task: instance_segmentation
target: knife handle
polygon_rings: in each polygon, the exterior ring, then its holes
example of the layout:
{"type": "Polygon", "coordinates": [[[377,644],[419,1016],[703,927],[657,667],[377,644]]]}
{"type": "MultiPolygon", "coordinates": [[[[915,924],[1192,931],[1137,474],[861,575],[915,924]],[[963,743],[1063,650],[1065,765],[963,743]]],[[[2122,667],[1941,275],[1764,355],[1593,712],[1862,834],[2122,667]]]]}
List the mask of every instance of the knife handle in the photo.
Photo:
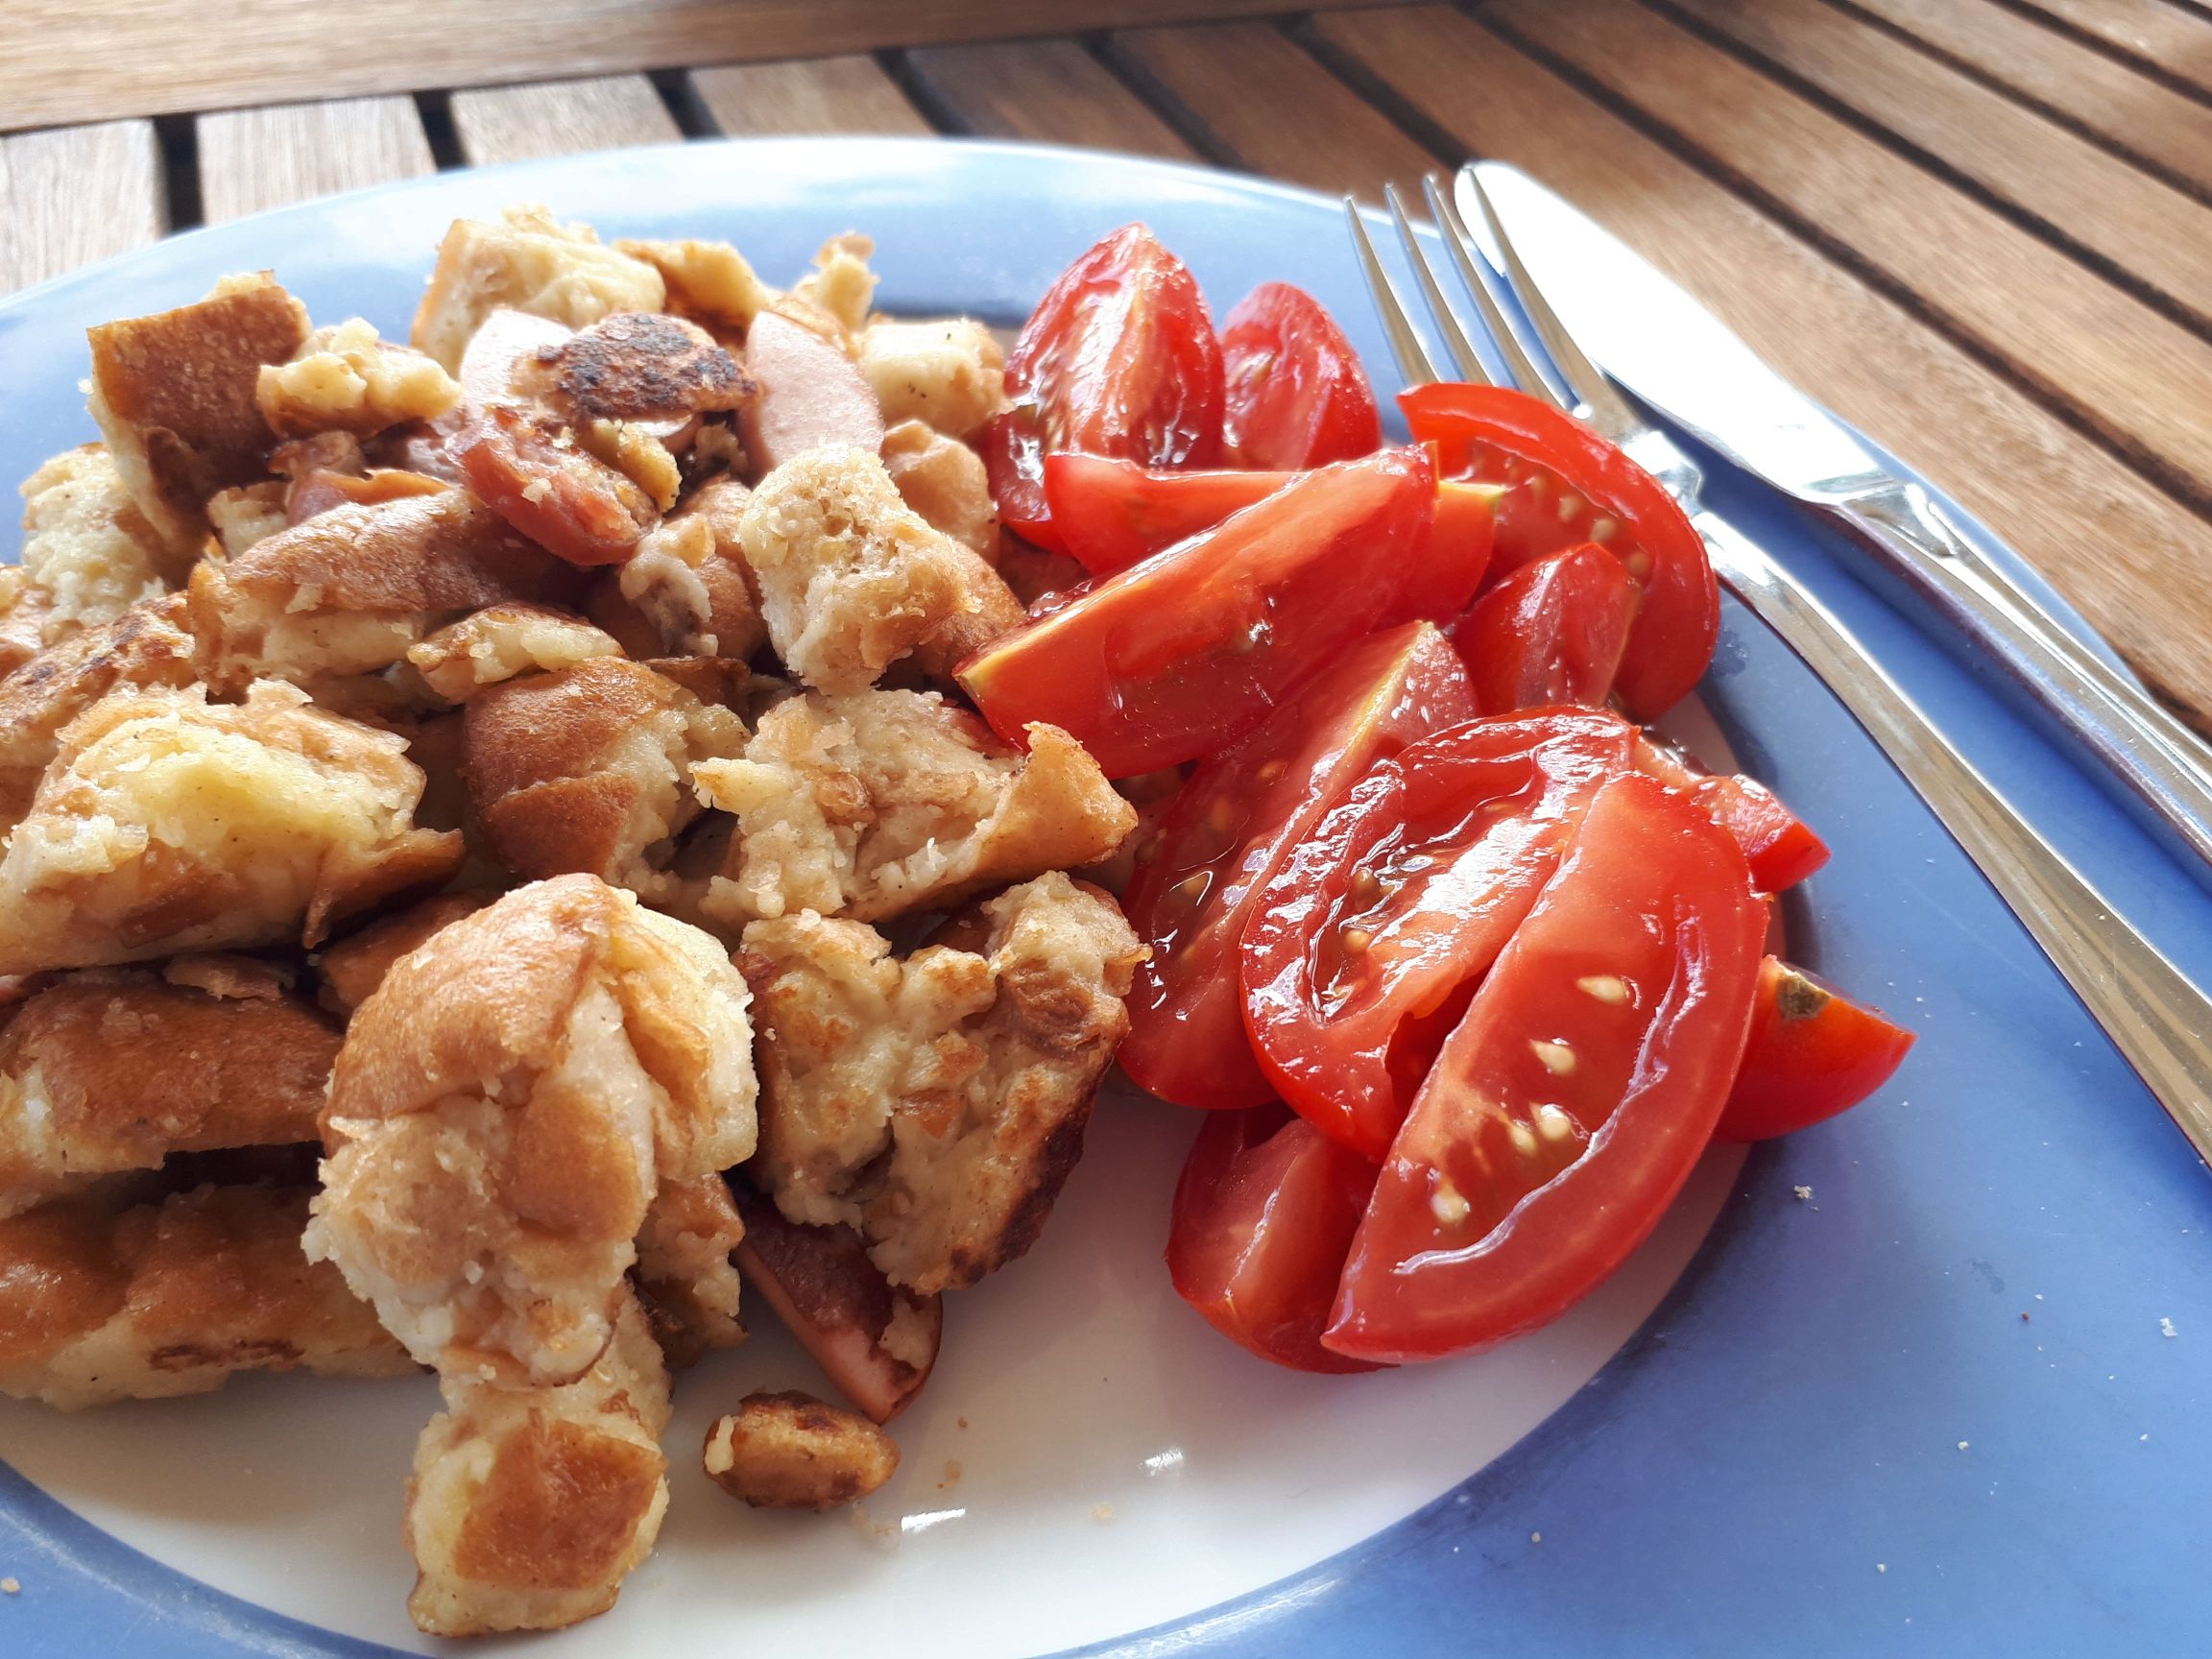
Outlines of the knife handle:
{"type": "Polygon", "coordinates": [[[1984,875],[2202,1157],[2212,1162],[2212,1002],[2128,921],[1979,774],[1846,629],[1813,594],[1718,515],[1704,510],[1693,516],[1719,579],[1815,671],[1875,741],[1984,875]]]}
{"type": "MultiPolygon", "coordinates": [[[[1822,510],[1978,642],[2040,706],[2124,781],[2145,808],[2205,864],[2212,865],[2212,754],[2198,735],[2056,620],[2024,587],[1958,533],[1922,488],[1902,480],[1820,504],[1822,510]]],[[[2212,879],[2212,868],[2192,873],[2212,879]]]]}

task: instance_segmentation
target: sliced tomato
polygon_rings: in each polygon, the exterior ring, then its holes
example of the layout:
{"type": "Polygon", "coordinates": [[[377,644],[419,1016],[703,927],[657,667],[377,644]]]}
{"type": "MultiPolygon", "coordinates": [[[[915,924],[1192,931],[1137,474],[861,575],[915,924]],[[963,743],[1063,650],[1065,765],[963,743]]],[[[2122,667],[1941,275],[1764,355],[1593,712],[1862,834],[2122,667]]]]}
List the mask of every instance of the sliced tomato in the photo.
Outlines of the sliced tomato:
{"type": "Polygon", "coordinates": [[[1438,483],[1436,508],[1428,544],[1407,576],[1406,589],[1389,620],[1426,619],[1442,624],[1452,622],[1465,612],[1479,588],[1490,562],[1494,508],[1501,493],[1493,487],[1445,479],[1438,483]]]}
{"type": "Polygon", "coordinates": [[[1254,1354],[1294,1369],[1334,1374],[1372,1370],[1377,1364],[1334,1354],[1321,1345],[1345,1257],[1375,1185],[1378,1166],[1327,1139],[1278,1103],[1209,1115],[1203,1122],[1176,1188],[1166,1258],[1174,1288],[1216,1330],[1254,1354]]]}
{"type": "Polygon", "coordinates": [[[1324,1344],[1351,1358],[1390,1361],[1433,1358],[1515,1337],[1558,1316],[1604,1280],[1649,1233],[1708,1143],[1743,1049],[1767,920],[1735,842],[1691,805],[1651,780],[1632,773],[1606,783],[1586,811],[1559,870],[1491,971],[1435,1063],[1392,1147],[1347,1262],[1324,1344]]]}
{"type": "Polygon", "coordinates": [[[1265,884],[1239,962],[1247,1025],[1262,1070],[1285,1100],[1324,1132],[1376,1161],[1383,1158],[1445,1034],[1432,1020],[1491,966],[1552,873],[1575,822],[1601,782],[1629,768],[1636,731],[1614,715],[1594,709],[1551,709],[1516,718],[1478,720],[1441,732],[1376,766],[1319,820],[1265,884]]]}
{"type": "Polygon", "coordinates": [[[1131,1080],[1162,1098],[1197,1108],[1249,1107],[1273,1095],[1246,1039],[1237,955],[1270,875],[1334,798],[1378,760],[1475,712],[1463,667],[1436,629],[1417,623],[1362,640],[1252,735],[1196,769],[1161,823],[1155,845],[1140,861],[1126,892],[1125,912],[1151,954],[1137,970],[1127,1002],[1131,1028],[1118,1055],[1131,1080]]]}
{"type": "Polygon", "coordinates": [[[572,445],[557,443],[557,433],[516,406],[493,404],[470,411],[445,446],[474,493],[517,531],[572,565],[591,566],[624,563],[660,516],[651,499],[624,474],[572,445]]]}
{"type": "Polygon", "coordinates": [[[1748,1045],[1714,1138],[1725,1142],[1756,1142],[1791,1133],[1834,1117],[1865,1098],[1893,1075],[1915,1040],[1913,1034],[1888,1022],[1879,1012],[1854,1002],[1809,973],[1769,956],[1762,962],[1748,1045]]]}
{"type": "Polygon", "coordinates": [[[1555,705],[1603,706],[1623,657],[1639,602],[1636,588],[1617,560],[1594,543],[1584,544],[1525,564],[1495,585],[1451,633],[1468,666],[1479,705],[1487,713],[1555,705]]]}
{"type": "Polygon", "coordinates": [[[1153,466],[1211,466],[1219,454],[1223,378],[1219,347],[1198,284],[1187,268],[1140,224],[1113,232],[1076,259],[1049,289],[1022,330],[1004,370],[1008,409],[994,421],[982,444],[992,493],[1005,524],[1038,544],[1060,551],[1044,487],[1043,463],[1047,454],[1070,451],[1117,457],[1153,466]]]}
{"type": "Polygon", "coordinates": [[[1044,491],[1052,522],[1067,551],[1094,575],[1111,575],[1198,533],[1216,526],[1233,514],[1270,495],[1291,479],[1288,471],[1175,470],[1095,455],[1061,453],[1045,458],[1044,491]]]}
{"type": "Polygon", "coordinates": [[[1228,315],[1220,334],[1224,374],[1223,458],[1230,467],[1258,469],[1300,469],[1369,454],[1382,444],[1377,401],[1359,360],[1332,317],[1316,300],[1289,283],[1270,282],[1259,286],[1228,315]]]}
{"type": "Polygon", "coordinates": [[[1591,428],[1545,402],[1506,388],[1438,383],[1410,390],[1400,397],[1415,439],[1439,445],[1445,474],[1508,486],[1498,509],[1493,568],[1501,572],[1581,542],[1597,542],[1616,557],[1640,591],[1639,609],[1614,685],[1623,706],[1638,719],[1652,719],[1693,689],[1710,661],[1719,628],[1718,588],[1695,528],[1655,477],[1591,428]]]}
{"type": "Polygon", "coordinates": [[[958,668],[957,677],[996,731],[1018,742],[1030,721],[1057,724],[1080,739],[1110,777],[1124,777],[1206,756],[1244,735],[1390,611],[1404,587],[1409,559],[1426,545],[1434,508],[1434,481],[1428,456],[1420,449],[1397,449],[1301,474],[1282,490],[1218,525],[1098,584],[992,643],[958,668]]]}
{"type": "Polygon", "coordinates": [[[1749,862],[1755,886],[1768,895],[1783,892],[1822,867],[1831,855],[1826,844],[1765,785],[1747,776],[1708,773],[1681,748],[1647,731],[1638,746],[1636,766],[1694,800],[1737,840],[1749,862]]]}

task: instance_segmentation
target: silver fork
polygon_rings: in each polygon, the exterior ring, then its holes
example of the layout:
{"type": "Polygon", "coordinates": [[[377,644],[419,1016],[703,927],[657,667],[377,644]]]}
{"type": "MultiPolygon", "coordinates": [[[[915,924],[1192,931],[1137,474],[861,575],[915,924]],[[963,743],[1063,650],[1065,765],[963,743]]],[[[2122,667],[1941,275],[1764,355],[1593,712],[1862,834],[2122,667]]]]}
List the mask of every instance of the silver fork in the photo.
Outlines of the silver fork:
{"type": "MultiPolygon", "coordinates": [[[[2212,1161],[2212,1002],[2099,893],[1956,749],[1839,621],[1791,575],[1700,500],[1701,475],[1681,448],[1633,409],[1578,347],[1530,280],[1471,167],[1461,173],[1461,187],[1479,209],[1505,270],[1492,268],[1433,174],[1423,190],[1456,275],[1515,385],[1579,417],[1658,476],[1699,531],[1719,580],[1813,669],[1874,740],[1984,876],[2202,1157],[2212,1161]],[[1538,338],[1524,342],[1507,316],[1506,299],[1517,300],[1538,338]]],[[[1344,204],[1353,238],[1398,366],[1410,385],[1444,379],[1451,372],[1432,358],[1376,252],[1359,210],[1348,196],[1344,204]]],[[[1393,184],[1384,195],[1424,298],[1461,380],[1486,381],[1482,361],[1446,299],[1445,283],[1393,184]]]]}

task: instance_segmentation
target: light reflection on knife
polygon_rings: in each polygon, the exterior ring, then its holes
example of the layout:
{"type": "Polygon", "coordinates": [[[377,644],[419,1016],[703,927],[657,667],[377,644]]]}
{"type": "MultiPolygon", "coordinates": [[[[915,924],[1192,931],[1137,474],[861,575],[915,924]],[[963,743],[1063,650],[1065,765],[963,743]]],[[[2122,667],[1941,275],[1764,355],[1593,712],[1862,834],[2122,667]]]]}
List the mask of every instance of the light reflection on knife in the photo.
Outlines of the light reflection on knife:
{"type": "MultiPolygon", "coordinates": [[[[1988,652],[2022,687],[2113,774],[2157,828],[2194,854],[2193,874],[2212,881],[2212,750],[2167,709],[2083,644],[2003,566],[1960,534],[1920,486],[1894,474],[1849,431],[1781,378],[1695,301],[1589,219],[1512,168],[1483,162],[1480,177],[1533,279],[1594,359],[1628,390],[1744,469],[1840,530],[1988,652]]],[[[1480,214],[1465,212],[1479,238],[1480,214]]]]}

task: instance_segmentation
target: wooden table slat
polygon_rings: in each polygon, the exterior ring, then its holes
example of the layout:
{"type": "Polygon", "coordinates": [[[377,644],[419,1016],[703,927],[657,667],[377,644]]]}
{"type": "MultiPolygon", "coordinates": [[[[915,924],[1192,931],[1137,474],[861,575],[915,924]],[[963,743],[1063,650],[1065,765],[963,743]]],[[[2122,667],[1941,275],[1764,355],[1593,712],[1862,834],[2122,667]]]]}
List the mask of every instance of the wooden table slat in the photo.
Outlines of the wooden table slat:
{"type": "Polygon", "coordinates": [[[928,48],[907,54],[908,67],[926,91],[967,130],[986,135],[1138,152],[1179,159],[1197,158],[1192,147],[1102,64],[1074,41],[1062,39],[928,48]]]}
{"type": "Polygon", "coordinates": [[[737,135],[828,132],[926,134],[933,131],[884,68],[864,53],[781,62],[725,66],[695,71],[688,78],[699,101],[724,133],[737,135]]]}
{"type": "Polygon", "coordinates": [[[1540,0],[1501,0],[1481,14],[1575,67],[1817,234],[1942,317],[2025,380],[2199,501],[2212,500],[2212,431],[2200,413],[2212,405],[2212,347],[2040,238],[1717,47],[1629,0],[1584,0],[1560,8],[1540,0]]]}
{"type": "Polygon", "coordinates": [[[1873,26],[1815,0],[1669,0],[1670,5],[1699,19],[2055,229],[2080,249],[2176,301],[2203,327],[2212,327],[2212,208],[1873,26]]]}
{"type": "Polygon", "coordinates": [[[2152,65],[2174,79],[2212,90],[2212,19],[2161,0],[2022,0],[2027,6],[2087,36],[2152,65]]]}
{"type": "Polygon", "coordinates": [[[2202,568],[2208,532],[2203,520],[1930,327],[1591,97],[1455,11],[1422,8],[1317,18],[1317,38],[1472,154],[1508,160],[1570,198],[1708,304],[1784,374],[1935,478],[2046,572],[2151,679],[2200,721],[2212,725],[2212,667],[2198,642],[2212,635],[2212,597],[2176,574],[2202,568]]]}
{"type": "Polygon", "coordinates": [[[2047,109],[2101,136],[2172,179],[2212,191],[2212,108],[2108,56],[2009,9],[1999,0],[1847,0],[1855,9],[1879,18],[2047,109]]]}
{"type": "Polygon", "coordinates": [[[465,157],[472,164],[490,164],[681,139],[682,131],[656,90],[642,74],[454,91],[450,100],[454,126],[465,157]]]}
{"type": "Polygon", "coordinates": [[[203,219],[212,224],[319,196],[426,175],[436,170],[431,150],[414,100],[404,97],[381,97],[266,107],[200,116],[196,124],[203,219]]]}
{"type": "Polygon", "coordinates": [[[349,0],[342,19],[300,0],[227,0],[220,6],[172,4],[87,5],[82,0],[8,0],[0,6],[0,130],[296,100],[304,86],[332,97],[412,91],[432,81],[448,85],[532,83],[546,78],[790,58],[1112,28],[1279,12],[1284,0],[1061,0],[1020,8],[986,0],[645,0],[617,8],[603,0],[478,0],[432,16],[419,0],[349,0]]]}
{"type": "Polygon", "coordinates": [[[0,140],[0,296],[156,240],[167,228],[167,211],[159,143],[151,120],[129,120],[20,133],[0,140]]]}
{"type": "Polygon", "coordinates": [[[1380,201],[1382,183],[1393,179],[1408,184],[1435,163],[1432,156],[1277,29],[1265,24],[1237,22],[1124,32],[1112,37],[1111,52],[1131,73],[1147,79],[1183,108],[1233,164],[1326,191],[1380,201]]]}

